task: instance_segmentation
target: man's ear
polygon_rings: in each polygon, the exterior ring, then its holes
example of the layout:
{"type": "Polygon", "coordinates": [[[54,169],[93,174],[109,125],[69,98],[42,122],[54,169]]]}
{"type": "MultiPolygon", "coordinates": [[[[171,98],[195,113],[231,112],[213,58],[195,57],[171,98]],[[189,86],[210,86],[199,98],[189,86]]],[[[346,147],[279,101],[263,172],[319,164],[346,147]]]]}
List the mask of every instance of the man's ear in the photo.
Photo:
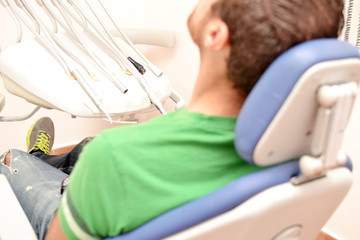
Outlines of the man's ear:
{"type": "Polygon", "coordinates": [[[230,37],[229,30],[227,24],[220,19],[219,18],[215,18],[215,19],[210,20],[206,27],[206,32],[204,40],[204,46],[207,48],[215,50],[220,50],[227,46],[230,42],[230,37]]]}

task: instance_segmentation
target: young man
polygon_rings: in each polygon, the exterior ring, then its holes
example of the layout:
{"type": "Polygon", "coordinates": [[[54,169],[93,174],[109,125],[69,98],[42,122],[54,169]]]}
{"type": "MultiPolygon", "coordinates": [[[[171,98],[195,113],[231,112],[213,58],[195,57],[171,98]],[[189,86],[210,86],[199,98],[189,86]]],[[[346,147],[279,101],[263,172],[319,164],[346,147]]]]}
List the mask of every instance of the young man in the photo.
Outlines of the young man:
{"type": "MultiPolygon", "coordinates": [[[[50,172],[52,177],[36,174],[48,186],[39,190],[45,200],[41,199],[42,206],[36,205],[40,200],[34,200],[34,194],[27,198],[33,205],[24,208],[34,228],[41,238],[46,235],[48,239],[89,239],[113,236],[130,231],[166,211],[207,194],[235,179],[260,169],[248,164],[236,154],[233,144],[235,120],[246,97],[260,76],[273,60],[287,49],[301,42],[316,38],[337,37],[343,25],[343,0],[200,0],[188,21],[190,34],[200,50],[201,63],[193,96],[188,107],[136,126],[122,127],[105,131],[86,145],[71,175],[70,183],[62,198],[59,210],[57,210],[60,199],[59,185],[67,175],[38,160],[33,160],[32,171],[40,167],[50,172]]],[[[7,155],[6,162],[12,169],[21,167],[24,161],[14,157],[14,151],[7,155]]],[[[13,187],[18,184],[14,179],[23,172],[20,168],[18,174],[7,174],[13,187]]],[[[3,165],[0,169],[1,173],[8,171],[8,166],[3,165]]],[[[19,190],[18,195],[25,199],[27,195],[19,190]]],[[[30,154],[23,153],[22,159],[30,154]]],[[[29,204],[23,200],[22,205],[29,204]]]]}

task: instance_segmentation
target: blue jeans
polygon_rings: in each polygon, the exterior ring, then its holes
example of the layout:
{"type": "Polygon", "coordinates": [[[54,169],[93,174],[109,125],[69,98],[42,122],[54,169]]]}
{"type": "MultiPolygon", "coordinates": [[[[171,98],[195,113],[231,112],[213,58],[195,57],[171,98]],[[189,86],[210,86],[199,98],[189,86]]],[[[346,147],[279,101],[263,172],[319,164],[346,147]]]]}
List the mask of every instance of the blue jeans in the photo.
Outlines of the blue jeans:
{"type": "Polygon", "coordinates": [[[61,183],[69,176],[67,173],[71,172],[83,147],[90,139],[85,139],[70,152],[62,155],[56,156],[47,155],[41,152],[36,152],[31,154],[18,150],[10,150],[11,156],[10,168],[4,164],[4,159],[7,153],[0,156],[0,174],[4,174],[7,178],[24,211],[39,239],[44,239],[48,228],[59,206],[61,198],[61,183]]]}

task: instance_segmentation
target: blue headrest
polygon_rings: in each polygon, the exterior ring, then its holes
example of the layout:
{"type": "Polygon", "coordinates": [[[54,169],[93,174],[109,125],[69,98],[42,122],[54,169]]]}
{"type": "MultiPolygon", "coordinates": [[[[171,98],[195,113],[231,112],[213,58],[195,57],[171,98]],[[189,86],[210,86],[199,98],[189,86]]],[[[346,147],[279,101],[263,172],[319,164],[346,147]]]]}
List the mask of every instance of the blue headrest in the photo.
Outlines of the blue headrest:
{"type": "Polygon", "coordinates": [[[268,68],[257,83],[246,100],[240,113],[236,124],[234,144],[238,154],[250,163],[255,164],[254,159],[254,151],[260,139],[289,95],[295,85],[302,75],[311,67],[319,63],[327,61],[349,58],[360,58],[358,50],[353,46],[347,42],[341,41],[337,39],[318,39],[302,43],[290,49],[278,57],[268,68]]]}

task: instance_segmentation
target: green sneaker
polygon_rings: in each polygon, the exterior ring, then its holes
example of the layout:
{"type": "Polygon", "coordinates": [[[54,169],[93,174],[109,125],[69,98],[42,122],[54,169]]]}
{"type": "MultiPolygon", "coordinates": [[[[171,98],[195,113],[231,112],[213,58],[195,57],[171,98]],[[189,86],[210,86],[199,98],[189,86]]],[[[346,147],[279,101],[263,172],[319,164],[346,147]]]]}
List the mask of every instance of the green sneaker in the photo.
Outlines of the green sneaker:
{"type": "Polygon", "coordinates": [[[49,154],[52,148],[54,141],[54,125],[51,119],[47,117],[43,117],[39,119],[31,126],[31,127],[28,132],[27,137],[27,149],[28,153],[31,153],[35,151],[39,150],[45,153],[45,154],[49,154]]]}

